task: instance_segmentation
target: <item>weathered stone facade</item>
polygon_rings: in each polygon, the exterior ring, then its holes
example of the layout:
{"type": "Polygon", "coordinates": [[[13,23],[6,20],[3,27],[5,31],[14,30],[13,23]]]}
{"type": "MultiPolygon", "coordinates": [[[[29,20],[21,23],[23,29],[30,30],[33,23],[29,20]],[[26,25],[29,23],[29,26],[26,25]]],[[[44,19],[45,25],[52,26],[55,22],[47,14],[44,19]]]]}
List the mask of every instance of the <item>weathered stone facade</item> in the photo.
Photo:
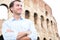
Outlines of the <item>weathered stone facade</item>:
{"type": "MultiPolygon", "coordinates": [[[[26,19],[30,19],[31,20],[35,23],[35,27],[38,33],[38,35],[40,39],[41,40],[59,40],[59,37],[57,28],[57,24],[55,19],[52,14],[52,10],[48,4],[47,4],[42,0],[24,0],[22,1],[23,7],[23,12],[22,16],[26,18],[26,19]]],[[[0,4],[2,4],[3,3],[8,5],[9,7],[9,3],[12,1],[10,0],[0,0],[0,4]]],[[[12,15],[9,11],[8,16],[8,18],[12,17],[12,15]]],[[[3,21],[3,20],[0,20],[0,29],[3,21]]]]}

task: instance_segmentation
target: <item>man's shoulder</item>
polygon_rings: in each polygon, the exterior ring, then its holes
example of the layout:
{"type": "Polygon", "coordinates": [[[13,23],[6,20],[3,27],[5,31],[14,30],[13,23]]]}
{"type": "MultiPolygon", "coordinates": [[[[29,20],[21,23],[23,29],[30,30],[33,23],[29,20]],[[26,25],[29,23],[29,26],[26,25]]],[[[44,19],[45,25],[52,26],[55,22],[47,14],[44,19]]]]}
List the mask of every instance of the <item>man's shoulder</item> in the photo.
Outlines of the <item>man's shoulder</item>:
{"type": "Polygon", "coordinates": [[[11,18],[9,19],[4,21],[3,24],[9,24],[7,23],[11,22],[12,19],[11,18]]]}
{"type": "Polygon", "coordinates": [[[26,22],[33,23],[33,21],[29,19],[24,19],[26,22]]]}

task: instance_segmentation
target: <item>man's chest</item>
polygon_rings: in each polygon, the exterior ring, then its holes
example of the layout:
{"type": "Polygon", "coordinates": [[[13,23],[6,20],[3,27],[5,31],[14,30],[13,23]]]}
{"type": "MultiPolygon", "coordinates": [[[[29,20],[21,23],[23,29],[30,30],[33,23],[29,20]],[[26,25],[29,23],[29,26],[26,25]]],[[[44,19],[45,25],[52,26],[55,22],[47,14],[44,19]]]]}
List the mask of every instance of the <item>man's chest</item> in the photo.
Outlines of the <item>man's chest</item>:
{"type": "Polygon", "coordinates": [[[30,26],[28,22],[13,22],[9,24],[10,29],[14,31],[21,32],[22,31],[26,31],[30,30],[30,26]]]}

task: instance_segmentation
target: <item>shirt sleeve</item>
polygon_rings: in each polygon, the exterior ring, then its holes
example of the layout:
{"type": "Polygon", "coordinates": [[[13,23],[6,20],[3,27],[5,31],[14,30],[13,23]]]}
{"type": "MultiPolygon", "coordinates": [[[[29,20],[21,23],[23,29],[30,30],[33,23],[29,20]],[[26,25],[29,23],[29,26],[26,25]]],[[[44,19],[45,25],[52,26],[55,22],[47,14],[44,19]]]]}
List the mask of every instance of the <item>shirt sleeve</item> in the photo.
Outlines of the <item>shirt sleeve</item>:
{"type": "Polygon", "coordinates": [[[4,40],[16,40],[17,32],[7,32],[6,30],[9,28],[7,23],[3,23],[2,28],[2,33],[4,40]]]}
{"type": "Polygon", "coordinates": [[[36,30],[33,22],[30,23],[30,28],[31,34],[27,36],[30,38],[32,39],[30,40],[37,40],[38,35],[37,37],[37,31],[36,30]]]}

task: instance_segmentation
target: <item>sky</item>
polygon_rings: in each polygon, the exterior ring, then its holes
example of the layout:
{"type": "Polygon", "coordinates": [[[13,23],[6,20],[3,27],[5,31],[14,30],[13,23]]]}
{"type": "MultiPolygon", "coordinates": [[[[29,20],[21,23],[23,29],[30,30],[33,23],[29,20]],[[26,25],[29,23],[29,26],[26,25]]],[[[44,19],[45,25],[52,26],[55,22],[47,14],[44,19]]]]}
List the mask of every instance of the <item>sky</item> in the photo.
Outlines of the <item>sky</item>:
{"type": "Polygon", "coordinates": [[[45,1],[52,9],[52,13],[55,18],[57,22],[57,26],[59,35],[60,37],[60,14],[59,16],[60,12],[60,0],[42,0],[45,1]]]}

